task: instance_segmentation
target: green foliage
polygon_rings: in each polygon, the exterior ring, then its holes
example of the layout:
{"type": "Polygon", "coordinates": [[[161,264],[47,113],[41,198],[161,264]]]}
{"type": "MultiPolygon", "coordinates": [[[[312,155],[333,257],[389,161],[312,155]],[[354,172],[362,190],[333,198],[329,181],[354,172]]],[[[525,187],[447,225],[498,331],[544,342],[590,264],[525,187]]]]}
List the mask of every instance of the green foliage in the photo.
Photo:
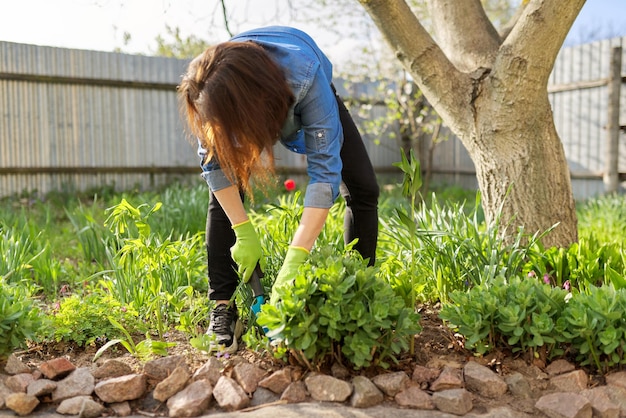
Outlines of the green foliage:
{"type": "Polygon", "coordinates": [[[98,350],[94,356],[93,361],[95,361],[110,348],[118,344],[120,344],[132,355],[143,361],[147,361],[157,356],[167,356],[167,348],[175,346],[175,343],[158,341],[153,340],[150,336],[149,332],[146,332],[146,338],[138,343],[136,345],[129,332],[125,329],[123,325],[111,317],[108,317],[109,322],[122,333],[124,334],[125,338],[116,339],[109,341],[98,350]]]}
{"type": "Polygon", "coordinates": [[[38,332],[42,329],[45,323],[44,317],[37,303],[25,286],[21,286],[17,283],[8,283],[4,278],[0,277],[0,358],[10,354],[14,349],[25,347],[27,340],[36,340],[38,332]]]}
{"type": "Polygon", "coordinates": [[[162,239],[158,234],[153,234],[148,220],[150,216],[161,208],[161,203],[157,203],[151,208],[145,203],[134,208],[125,198],[117,205],[107,210],[110,214],[105,223],[111,230],[117,241],[116,246],[119,250],[114,254],[110,255],[113,277],[107,275],[99,282],[123,303],[130,304],[144,316],[154,322],[159,336],[163,335],[167,327],[175,317],[181,314],[189,299],[197,290],[206,291],[206,266],[202,235],[198,234],[180,241],[173,241],[168,238],[162,239]]]}
{"type": "Polygon", "coordinates": [[[610,194],[588,200],[580,204],[577,211],[578,218],[579,238],[600,242],[614,242],[622,245],[626,245],[626,236],[623,231],[626,231],[626,199],[623,194],[610,194]]]}
{"type": "Polygon", "coordinates": [[[466,347],[482,355],[492,350],[497,346],[508,348],[514,352],[521,351],[532,357],[541,347],[551,356],[563,354],[558,344],[563,341],[555,335],[555,324],[565,305],[565,298],[567,291],[544,284],[532,278],[524,279],[515,276],[507,280],[500,276],[491,282],[479,285],[467,291],[455,291],[450,294],[451,303],[443,306],[439,314],[442,319],[464,336],[466,347]]]}
{"type": "Polygon", "coordinates": [[[377,269],[370,267],[354,252],[349,252],[344,255],[338,254],[331,248],[325,247],[311,254],[310,261],[301,267],[292,287],[288,293],[281,295],[281,302],[278,306],[264,305],[258,319],[259,324],[268,328],[271,336],[279,336],[284,345],[297,360],[311,368],[316,368],[333,357],[339,359],[342,354],[356,369],[374,364],[386,367],[389,360],[396,360],[396,356],[408,348],[409,339],[420,330],[418,315],[404,305],[403,300],[397,296],[386,281],[377,276],[377,269]]]}
{"type": "Polygon", "coordinates": [[[598,371],[606,373],[613,368],[626,365],[626,315],[626,289],[615,289],[609,286],[598,287],[590,286],[587,293],[575,294],[569,301],[557,323],[557,329],[570,344],[578,362],[582,365],[588,365],[596,367],[598,371]]]}
{"type": "Polygon", "coordinates": [[[146,325],[140,318],[137,312],[130,306],[124,305],[110,295],[98,293],[91,293],[83,295],[74,294],[62,300],[54,311],[50,314],[52,338],[56,341],[62,341],[75,343],[79,346],[86,346],[111,339],[124,336],[120,329],[112,324],[108,318],[115,317],[118,323],[123,324],[124,328],[132,333],[138,333],[143,334],[146,330],[146,325]]]}

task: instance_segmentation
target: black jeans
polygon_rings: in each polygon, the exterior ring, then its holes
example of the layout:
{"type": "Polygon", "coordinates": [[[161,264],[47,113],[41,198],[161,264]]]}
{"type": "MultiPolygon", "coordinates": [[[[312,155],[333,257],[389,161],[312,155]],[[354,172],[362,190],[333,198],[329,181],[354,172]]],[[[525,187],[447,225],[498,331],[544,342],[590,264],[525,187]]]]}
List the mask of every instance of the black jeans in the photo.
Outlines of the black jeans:
{"type": "MultiPolygon", "coordinates": [[[[344,220],[344,240],[347,244],[358,237],[355,248],[363,257],[369,259],[368,265],[374,265],[378,234],[378,206],[379,188],[374,170],[359,132],[343,101],[337,96],[340,117],[343,129],[344,141],[340,154],[343,166],[340,192],[346,202],[346,208],[344,220]]],[[[212,192],[209,201],[206,229],[206,241],[208,258],[209,296],[211,300],[229,300],[235,292],[238,282],[237,267],[230,254],[230,248],[235,244],[235,235],[228,218],[212,192]]]]}

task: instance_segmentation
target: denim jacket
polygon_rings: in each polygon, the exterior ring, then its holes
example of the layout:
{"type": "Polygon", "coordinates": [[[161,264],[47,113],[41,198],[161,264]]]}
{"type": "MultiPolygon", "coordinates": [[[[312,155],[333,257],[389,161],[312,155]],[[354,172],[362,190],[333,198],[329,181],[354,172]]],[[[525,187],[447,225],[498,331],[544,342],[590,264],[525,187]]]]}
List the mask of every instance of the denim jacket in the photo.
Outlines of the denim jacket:
{"type": "MultiPolygon", "coordinates": [[[[285,72],[288,84],[294,94],[295,102],[289,111],[281,131],[280,143],[293,152],[307,155],[307,172],[309,179],[304,202],[305,207],[330,208],[339,193],[342,166],[340,152],[343,141],[343,133],[334,91],[331,86],[332,78],[332,64],[307,34],[295,28],[272,26],[248,31],[235,36],[230,40],[239,42],[252,41],[262,46],[285,72]]],[[[217,191],[231,185],[216,161],[212,160],[202,166],[202,175],[212,190],[217,191]]],[[[199,146],[198,153],[203,162],[207,151],[199,146]]]]}

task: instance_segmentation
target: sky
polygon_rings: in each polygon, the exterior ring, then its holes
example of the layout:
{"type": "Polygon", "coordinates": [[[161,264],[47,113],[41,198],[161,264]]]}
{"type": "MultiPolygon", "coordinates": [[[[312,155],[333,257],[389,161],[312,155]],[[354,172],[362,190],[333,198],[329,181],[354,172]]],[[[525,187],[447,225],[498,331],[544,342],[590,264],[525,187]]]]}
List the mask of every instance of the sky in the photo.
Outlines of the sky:
{"type": "MultiPolygon", "coordinates": [[[[227,33],[221,29],[223,25],[220,2],[216,0],[0,0],[0,41],[92,50],[112,51],[119,47],[123,52],[149,54],[156,49],[155,37],[164,35],[166,26],[179,27],[183,36],[195,35],[203,39],[217,42],[228,38],[227,33]],[[123,36],[127,31],[131,36],[131,41],[125,45],[123,36]]],[[[570,45],[587,41],[593,36],[597,39],[626,36],[626,0],[587,0],[568,37],[565,44],[570,45]]],[[[229,11],[233,22],[244,22],[232,29],[235,33],[253,26],[264,25],[274,22],[281,24],[289,24],[289,17],[284,8],[277,5],[287,0],[228,0],[227,5],[237,5],[229,11]]],[[[325,32],[311,23],[310,27],[297,26],[310,32],[331,58],[343,55],[353,47],[347,35],[340,43],[336,37],[324,37],[325,32]]],[[[290,0],[295,5],[306,0],[290,0]]]]}

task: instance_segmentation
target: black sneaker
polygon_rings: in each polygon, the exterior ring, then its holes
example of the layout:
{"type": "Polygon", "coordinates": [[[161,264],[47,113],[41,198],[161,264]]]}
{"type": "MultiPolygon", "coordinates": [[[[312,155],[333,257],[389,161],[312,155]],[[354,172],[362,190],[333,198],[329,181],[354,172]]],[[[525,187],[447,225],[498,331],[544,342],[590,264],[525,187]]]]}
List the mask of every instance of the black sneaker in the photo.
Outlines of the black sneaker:
{"type": "Polygon", "coordinates": [[[210,352],[217,351],[221,353],[227,353],[231,354],[237,351],[238,347],[237,340],[242,335],[243,327],[238,317],[237,309],[226,304],[220,304],[215,306],[210,316],[210,323],[208,328],[206,334],[213,337],[210,346],[210,352]]]}

